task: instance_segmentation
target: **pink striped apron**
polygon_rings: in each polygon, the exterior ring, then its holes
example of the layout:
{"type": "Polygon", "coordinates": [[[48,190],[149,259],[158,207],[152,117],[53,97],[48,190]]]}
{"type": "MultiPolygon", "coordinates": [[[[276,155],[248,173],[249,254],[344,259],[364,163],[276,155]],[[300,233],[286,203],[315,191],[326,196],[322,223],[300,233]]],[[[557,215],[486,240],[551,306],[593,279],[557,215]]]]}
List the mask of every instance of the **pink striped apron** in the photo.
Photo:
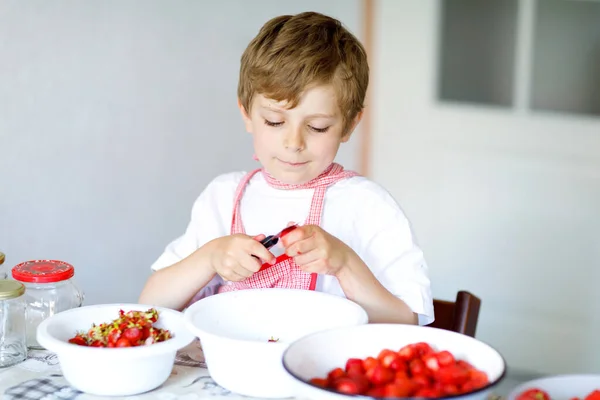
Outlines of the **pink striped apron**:
{"type": "MultiPolygon", "coordinates": [[[[234,198],[234,207],[230,234],[245,233],[240,212],[240,203],[246,186],[250,180],[257,172],[262,171],[266,180],[269,185],[278,189],[290,190],[297,189],[314,189],[309,214],[304,224],[320,225],[325,193],[328,187],[342,180],[359,175],[355,172],[345,170],[340,164],[334,163],[320,175],[307,183],[299,185],[291,185],[280,182],[263,170],[259,169],[249,172],[241,181],[238,186],[234,198]]],[[[236,282],[226,282],[217,289],[219,293],[230,291],[254,288],[282,288],[315,290],[317,279],[317,274],[303,272],[295,263],[292,258],[288,258],[284,254],[276,258],[276,263],[270,267],[256,273],[244,281],[236,282]]]]}

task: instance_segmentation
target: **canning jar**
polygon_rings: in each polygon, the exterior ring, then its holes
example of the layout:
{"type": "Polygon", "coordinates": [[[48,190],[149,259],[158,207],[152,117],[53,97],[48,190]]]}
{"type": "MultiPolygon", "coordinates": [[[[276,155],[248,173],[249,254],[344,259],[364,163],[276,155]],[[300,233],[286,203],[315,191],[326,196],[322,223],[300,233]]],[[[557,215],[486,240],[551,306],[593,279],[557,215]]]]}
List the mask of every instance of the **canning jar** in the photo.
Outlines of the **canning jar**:
{"type": "Polygon", "coordinates": [[[4,261],[6,256],[0,250],[0,279],[5,279],[9,276],[8,275],[2,266],[3,263],[4,265],[4,261]]]}
{"type": "Polygon", "coordinates": [[[16,265],[12,270],[12,275],[14,279],[23,283],[26,288],[24,299],[26,304],[26,315],[27,347],[31,349],[44,349],[38,343],[36,338],[37,328],[42,321],[54,314],[82,306],[84,295],[74,280],[74,267],[66,262],[55,260],[33,260],[16,265]]]}
{"type": "Polygon", "coordinates": [[[0,252],[0,279],[6,279],[7,277],[7,273],[3,270],[2,266],[5,260],[5,256],[4,253],[0,252]]]}
{"type": "Polygon", "coordinates": [[[25,360],[27,356],[26,337],[25,306],[23,295],[26,290],[24,284],[13,280],[3,279],[0,282],[0,367],[7,367],[16,364],[25,360]]]}

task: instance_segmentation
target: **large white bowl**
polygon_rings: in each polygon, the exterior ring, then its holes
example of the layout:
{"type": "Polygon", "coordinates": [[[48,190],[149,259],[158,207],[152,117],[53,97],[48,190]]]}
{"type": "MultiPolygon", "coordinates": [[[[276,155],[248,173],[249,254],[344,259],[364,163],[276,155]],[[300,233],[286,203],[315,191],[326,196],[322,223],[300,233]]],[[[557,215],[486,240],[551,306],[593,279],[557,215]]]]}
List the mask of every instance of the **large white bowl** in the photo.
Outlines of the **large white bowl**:
{"type": "Polygon", "coordinates": [[[490,385],[469,394],[443,397],[457,399],[486,399],[493,389],[505,376],[506,364],[501,354],[489,345],[468,336],[450,331],[430,327],[395,324],[370,324],[366,325],[336,329],[316,333],[302,338],[289,345],[283,356],[283,366],[294,380],[297,395],[312,399],[329,399],[348,400],[352,398],[371,398],[366,396],[349,396],[321,388],[309,383],[310,378],[327,376],[328,372],[337,367],[344,368],[346,361],[350,358],[365,358],[369,356],[376,357],[382,349],[398,350],[409,343],[426,342],[439,351],[448,350],[458,359],[462,359],[488,374],[490,385]]]}
{"type": "Polygon", "coordinates": [[[235,393],[253,397],[272,398],[290,397],[294,395],[293,383],[283,368],[281,361],[283,352],[291,342],[305,335],[321,330],[368,323],[367,313],[357,304],[341,297],[308,290],[280,289],[252,289],[223,293],[204,298],[190,306],[185,312],[185,318],[189,329],[197,335],[200,339],[208,369],[211,376],[219,385],[235,393]],[[270,337],[278,338],[279,342],[267,342],[270,337]]]}
{"type": "Polygon", "coordinates": [[[173,338],[166,341],[146,346],[123,348],[108,348],[88,347],[67,343],[78,331],[87,331],[93,323],[99,324],[109,322],[117,318],[120,309],[125,311],[136,310],[145,311],[153,306],[134,304],[109,304],[107,305],[92,305],[60,312],[45,320],[37,328],[37,339],[40,345],[57,354],[64,377],[74,387],[88,394],[111,396],[122,396],[138,394],[152,390],[165,382],[172,371],[177,350],[186,346],[194,340],[194,336],[186,329],[182,312],[154,306],[159,312],[159,317],[155,326],[168,329],[173,333],[173,338]]]}
{"type": "Polygon", "coordinates": [[[536,388],[546,391],[552,399],[570,399],[576,397],[583,399],[594,390],[600,390],[600,375],[596,374],[585,374],[581,375],[573,374],[571,375],[563,375],[553,376],[532,380],[524,383],[518,386],[508,395],[507,400],[515,400],[519,394],[528,389],[536,388]]]}

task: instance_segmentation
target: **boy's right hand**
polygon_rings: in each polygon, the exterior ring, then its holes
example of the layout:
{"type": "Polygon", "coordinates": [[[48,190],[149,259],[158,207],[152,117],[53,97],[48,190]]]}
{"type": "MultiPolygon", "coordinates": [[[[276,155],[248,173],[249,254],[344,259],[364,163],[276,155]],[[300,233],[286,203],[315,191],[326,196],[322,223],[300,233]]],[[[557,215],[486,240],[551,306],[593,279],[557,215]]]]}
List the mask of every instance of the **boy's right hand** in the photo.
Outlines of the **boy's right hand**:
{"type": "Polygon", "coordinates": [[[242,234],[235,234],[215,239],[207,244],[204,248],[205,254],[208,258],[212,269],[224,279],[230,281],[242,281],[251,276],[261,268],[262,263],[267,262],[273,264],[275,261],[275,256],[259,242],[264,239],[266,235],[261,235],[254,237],[242,234]]]}

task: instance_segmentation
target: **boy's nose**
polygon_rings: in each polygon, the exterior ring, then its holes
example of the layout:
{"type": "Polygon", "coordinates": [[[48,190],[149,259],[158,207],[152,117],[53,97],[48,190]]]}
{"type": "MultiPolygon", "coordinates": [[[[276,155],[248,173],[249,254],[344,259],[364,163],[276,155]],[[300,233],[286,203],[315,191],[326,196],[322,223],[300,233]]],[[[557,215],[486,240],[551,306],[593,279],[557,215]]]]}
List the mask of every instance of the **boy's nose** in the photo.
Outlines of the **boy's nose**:
{"type": "Polygon", "coordinates": [[[289,131],[286,135],[284,141],[285,148],[292,151],[300,151],[305,148],[305,144],[303,132],[301,127],[297,127],[299,128],[294,128],[289,131]]]}

